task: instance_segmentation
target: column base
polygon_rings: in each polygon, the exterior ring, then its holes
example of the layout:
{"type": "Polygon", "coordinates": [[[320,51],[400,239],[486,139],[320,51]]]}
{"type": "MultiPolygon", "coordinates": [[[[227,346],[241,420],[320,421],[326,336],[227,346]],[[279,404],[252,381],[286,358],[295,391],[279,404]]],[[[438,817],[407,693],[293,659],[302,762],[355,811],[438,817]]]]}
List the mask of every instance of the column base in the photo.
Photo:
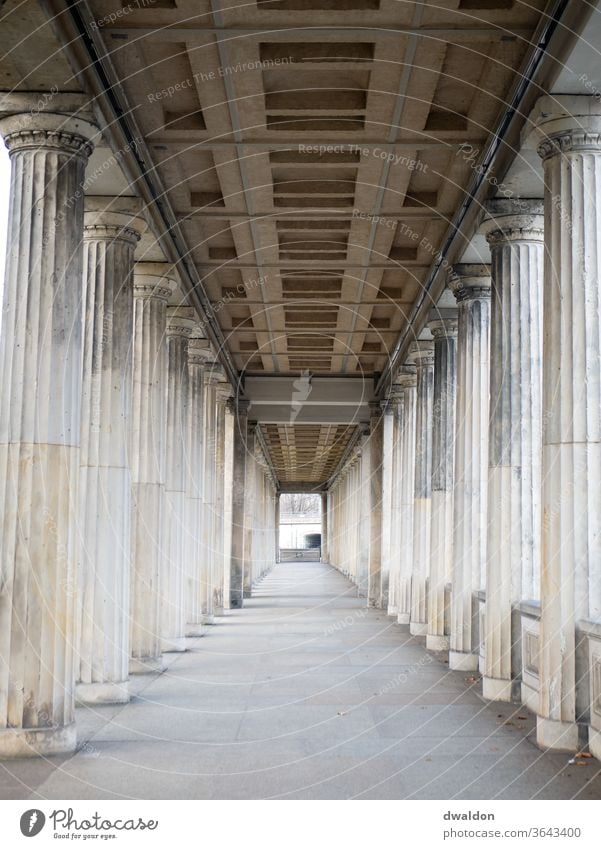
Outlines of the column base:
{"type": "Polygon", "coordinates": [[[129,686],[128,680],[123,682],[106,682],[76,683],[75,694],[76,704],[81,705],[110,704],[123,704],[128,703],[130,699],[129,686]]]}
{"type": "Polygon", "coordinates": [[[43,729],[31,729],[25,728],[0,730],[0,759],[46,756],[71,753],[75,751],[77,743],[75,722],[66,726],[55,727],[43,729]]]}
{"type": "Polygon", "coordinates": [[[205,632],[204,628],[202,623],[188,623],[186,626],[186,630],[185,634],[187,638],[196,638],[204,636],[205,632]]]}
{"type": "Polygon", "coordinates": [[[161,655],[154,657],[140,657],[130,658],[129,665],[129,671],[130,675],[134,674],[157,673],[163,672],[165,668],[165,664],[161,655]]]}
{"type": "Polygon", "coordinates": [[[212,613],[210,614],[203,614],[202,617],[202,624],[205,625],[212,625],[215,623],[214,616],[212,613]]]}
{"type": "Polygon", "coordinates": [[[173,638],[165,639],[161,641],[161,649],[163,653],[182,652],[186,652],[186,637],[173,638]]]}
{"type": "Polygon", "coordinates": [[[536,730],[536,742],[538,747],[542,749],[550,749],[558,751],[570,752],[574,752],[578,751],[579,745],[579,734],[578,725],[574,722],[569,722],[552,720],[544,717],[538,716],[536,730]]]}
{"type": "Polygon", "coordinates": [[[243,594],[243,598],[251,598],[252,596],[252,590],[245,590],[243,594]]]}
{"type": "Polygon", "coordinates": [[[225,612],[225,608],[220,606],[216,606],[214,610],[214,614],[216,617],[220,617],[224,616],[225,612]]]}
{"type": "Polygon", "coordinates": [[[388,610],[387,612],[388,616],[396,617],[398,614],[398,606],[396,605],[390,605],[388,606],[388,610]]]}
{"type": "Polygon", "coordinates": [[[239,592],[231,595],[229,605],[230,609],[238,609],[242,608],[243,604],[243,594],[239,592]]]}
{"type": "Polygon", "coordinates": [[[449,648],[449,637],[441,635],[426,634],[426,649],[433,651],[447,651],[449,648]]]}
{"type": "Polygon", "coordinates": [[[589,749],[592,755],[601,761],[601,732],[589,726],[589,749]]]}
{"type": "Polygon", "coordinates": [[[498,679],[484,676],[482,680],[482,694],[485,699],[495,701],[512,702],[512,680],[498,679]]]}
{"type": "Polygon", "coordinates": [[[398,624],[407,625],[409,624],[410,620],[410,614],[408,613],[398,613],[397,620],[398,624]]]}
{"type": "Polygon", "coordinates": [[[409,626],[410,634],[414,636],[426,636],[428,627],[427,623],[423,623],[414,621],[410,621],[409,626]]]}
{"type": "Polygon", "coordinates": [[[449,653],[449,668],[458,671],[470,671],[468,672],[478,671],[479,661],[479,657],[477,654],[467,653],[450,650],[449,653]]]}

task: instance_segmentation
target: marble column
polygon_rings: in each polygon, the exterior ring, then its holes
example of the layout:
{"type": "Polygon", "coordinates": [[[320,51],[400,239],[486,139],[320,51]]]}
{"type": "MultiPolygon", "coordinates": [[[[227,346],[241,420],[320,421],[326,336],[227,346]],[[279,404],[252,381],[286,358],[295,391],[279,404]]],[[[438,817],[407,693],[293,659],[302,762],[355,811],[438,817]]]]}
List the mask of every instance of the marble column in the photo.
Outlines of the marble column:
{"type": "Polygon", "coordinates": [[[590,709],[589,693],[579,665],[577,625],[581,620],[601,620],[601,287],[601,206],[598,199],[601,182],[601,108],[597,97],[556,96],[538,100],[533,118],[540,144],[538,149],[544,165],[545,203],[545,244],[543,330],[543,394],[542,527],[540,666],[540,715],[537,721],[537,744],[546,748],[573,750],[578,746],[578,723],[590,709]]]}
{"type": "Polygon", "coordinates": [[[378,403],[372,403],[370,413],[370,431],[368,448],[370,461],[369,494],[369,500],[365,503],[368,511],[370,528],[369,541],[369,550],[368,607],[381,607],[382,603],[381,568],[381,522],[382,500],[382,467],[383,425],[381,409],[378,403]]]}
{"type": "Polygon", "coordinates": [[[207,340],[202,338],[190,338],[188,342],[188,436],[186,460],[186,492],[185,499],[186,519],[185,532],[186,546],[185,569],[186,623],[186,637],[199,637],[203,635],[203,590],[202,569],[203,553],[202,536],[204,469],[204,415],[205,393],[204,368],[211,355],[207,340]]]}
{"type": "Polygon", "coordinates": [[[382,486],[381,519],[381,567],[380,584],[381,606],[387,610],[389,605],[390,587],[390,564],[392,553],[392,535],[393,519],[392,515],[393,481],[394,425],[394,404],[390,398],[381,403],[382,419],[382,467],[381,476],[382,486]]]}
{"type": "MultiPolygon", "coordinates": [[[[372,489],[372,467],[373,453],[371,449],[371,440],[372,436],[371,432],[366,434],[361,438],[357,458],[356,483],[351,483],[351,491],[355,491],[355,507],[357,531],[357,545],[355,551],[355,561],[354,566],[359,597],[368,597],[370,582],[370,549],[372,525],[371,507],[372,489]]],[[[349,568],[348,547],[351,542],[347,536],[343,525],[340,530],[343,543],[346,547],[345,556],[345,568],[349,568]]],[[[348,490],[344,497],[344,504],[348,504],[348,490]]]]}
{"type": "Polygon", "coordinates": [[[236,399],[237,403],[232,399],[234,418],[234,446],[233,469],[232,510],[232,537],[230,587],[230,608],[241,608],[243,604],[244,586],[245,501],[249,494],[247,487],[248,426],[248,413],[249,401],[242,399],[236,399]]]}
{"type": "Polygon", "coordinates": [[[321,562],[325,563],[329,563],[328,544],[328,495],[326,491],[321,494],[321,562]]]}
{"type": "Polygon", "coordinates": [[[400,533],[398,603],[398,623],[408,625],[410,621],[411,607],[411,580],[413,568],[414,489],[415,468],[416,424],[416,396],[417,376],[415,366],[410,363],[400,368],[395,380],[402,390],[399,408],[400,434],[400,533]]]}
{"type": "Polygon", "coordinates": [[[213,538],[214,560],[213,583],[213,606],[215,615],[222,616],[225,608],[225,600],[224,595],[226,575],[226,558],[229,554],[225,549],[226,534],[225,529],[226,495],[226,426],[227,404],[233,393],[231,386],[224,382],[226,376],[220,367],[220,381],[215,387],[216,412],[215,425],[215,480],[213,522],[213,538]]]}
{"type": "Polygon", "coordinates": [[[206,366],[204,373],[204,383],[205,387],[203,465],[204,471],[203,494],[202,549],[201,575],[202,579],[202,607],[203,623],[214,624],[213,589],[215,566],[215,543],[214,539],[216,474],[215,462],[216,458],[216,387],[221,377],[221,370],[214,361],[206,366]]]}
{"type": "Polygon", "coordinates": [[[130,606],[130,639],[131,649],[130,674],[162,670],[160,615],[160,578],[165,560],[163,541],[164,503],[165,447],[167,415],[166,389],[167,385],[166,306],[176,287],[173,265],[157,262],[139,262],[134,268],[133,399],[133,409],[131,430],[132,520],[132,554],[130,606]]]}
{"type": "Polygon", "coordinates": [[[135,216],[141,207],[133,198],[88,197],[85,204],[84,227],[84,324],[78,541],[79,549],[79,640],[76,699],[86,703],[116,703],[128,701],[130,571],[131,557],[131,478],[129,466],[129,433],[132,411],[133,268],[135,247],[145,227],[144,219],[135,216]]]}
{"type": "Polygon", "coordinates": [[[256,430],[257,426],[256,422],[249,422],[247,426],[247,451],[245,477],[246,495],[244,503],[244,546],[243,593],[246,598],[251,597],[254,574],[253,555],[253,548],[255,525],[255,515],[257,494],[256,490],[258,470],[255,456],[257,441],[256,430]]]}
{"type": "Polygon", "coordinates": [[[482,693],[487,699],[511,701],[513,680],[519,679],[522,667],[519,632],[519,617],[515,616],[516,606],[522,599],[538,599],[539,593],[541,518],[542,402],[542,311],[544,247],[543,202],[538,200],[499,200],[487,203],[487,215],[482,228],[490,244],[492,289],[491,314],[490,409],[487,562],[485,620],[485,662],[482,693]]]}
{"type": "Polygon", "coordinates": [[[454,266],[448,282],[458,302],[457,379],[455,454],[455,480],[453,496],[453,556],[451,610],[451,629],[449,663],[450,668],[471,671],[478,670],[479,654],[477,616],[473,594],[485,586],[488,453],[490,312],[490,267],[485,264],[461,264],[454,266]]]}
{"type": "Polygon", "coordinates": [[[188,349],[189,339],[195,324],[195,314],[193,308],[181,306],[168,306],[167,311],[166,331],[167,343],[167,425],[165,445],[164,538],[165,559],[161,572],[161,648],[163,652],[174,652],[185,651],[186,616],[185,587],[185,542],[186,450],[188,442],[188,349]]]}
{"type": "Polygon", "coordinates": [[[418,341],[410,347],[409,360],[416,365],[417,378],[416,401],[416,434],[414,490],[413,545],[413,570],[411,584],[411,602],[410,633],[414,635],[427,635],[427,591],[430,561],[432,463],[432,418],[434,375],[434,343],[430,341],[418,341]]]}
{"type": "Polygon", "coordinates": [[[401,440],[402,416],[402,408],[404,393],[403,387],[393,382],[389,401],[393,407],[391,465],[391,520],[390,541],[388,615],[397,618],[399,608],[398,604],[400,569],[401,527],[400,529],[401,505],[401,489],[402,485],[401,472],[401,456],[402,444],[401,440]]]}
{"type": "MultiPolygon", "coordinates": [[[[0,620],[0,757],[16,757],[72,751],[76,743],[74,719],[74,676],[76,519],[80,434],[81,373],[83,189],[84,174],[96,129],[89,119],[35,111],[36,94],[26,114],[8,114],[13,101],[16,108],[27,108],[28,95],[3,95],[0,129],[11,159],[10,197],[2,328],[0,339],[0,620]]],[[[56,110],[75,96],[54,95],[50,100],[56,110]]]]}
{"type": "Polygon", "coordinates": [[[437,651],[446,651],[449,646],[448,636],[445,631],[445,586],[451,581],[453,540],[453,500],[456,382],[457,313],[455,309],[435,309],[433,318],[428,325],[434,338],[434,372],[432,442],[432,503],[430,568],[428,594],[428,629],[426,637],[426,648],[437,651]]]}

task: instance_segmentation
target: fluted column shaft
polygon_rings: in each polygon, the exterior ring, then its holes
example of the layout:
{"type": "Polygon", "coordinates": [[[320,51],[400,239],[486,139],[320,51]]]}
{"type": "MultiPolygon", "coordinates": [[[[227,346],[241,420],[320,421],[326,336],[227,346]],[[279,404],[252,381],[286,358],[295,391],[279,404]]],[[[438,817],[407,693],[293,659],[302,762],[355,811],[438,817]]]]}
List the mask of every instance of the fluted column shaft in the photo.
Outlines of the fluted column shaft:
{"type": "Polygon", "coordinates": [[[167,302],[176,285],[172,267],[166,263],[144,263],[136,263],[134,271],[133,397],[131,452],[132,498],[132,557],[130,611],[131,673],[162,670],[160,614],[160,578],[165,560],[163,533],[164,509],[165,445],[167,418],[166,380],[167,376],[166,313],[167,302]]]}
{"type": "Polygon", "coordinates": [[[74,702],[75,573],[77,488],[79,465],[81,382],[81,297],[84,170],[96,128],[86,121],[56,114],[31,113],[0,117],[0,129],[11,158],[10,198],[0,358],[0,523],[0,757],[14,757],[70,751],[75,747],[74,702]]]}
{"type": "Polygon", "coordinates": [[[449,667],[455,669],[474,670],[478,668],[477,622],[473,594],[485,585],[487,500],[489,387],[490,312],[490,270],[487,264],[462,264],[454,267],[449,283],[458,302],[458,328],[454,503],[453,508],[453,557],[449,667]]]}
{"type": "Polygon", "coordinates": [[[166,328],[167,342],[167,427],[165,445],[165,491],[164,536],[165,561],[161,573],[161,647],[164,652],[185,651],[186,612],[184,575],[186,571],[185,556],[185,539],[186,451],[188,443],[188,342],[194,326],[194,311],[187,307],[168,307],[166,328]]]}
{"type": "Polygon", "coordinates": [[[398,614],[399,581],[400,575],[401,521],[401,496],[402,480],[401,476],[402,426],[402,413],[404,392],[403,387],[395,383],[392,388],[392,393],[390,399],[393,409],[391,465],[391,520],[390,543],[390,571],[389,576],[388,615],[396,618],[398,614]]]}
{"type": "Polygon", "coordinates": [[[400,463],[400,539],[399,562],[398,607],[398,624],[409,624],[411,611],[411,582],[413,566],[414,491],[416,430],[416,395],[417,377],[415,366],[410,364],[402,367],[396,379],[402,390],[399,408],[401,452],[400,463]]]}
{"type": "Polygon", "coordinates": [[[416,402],[416,438],[415,459],[413,533],[413,570],[411,584],[411,604],[410,633],[414,635],[425,635],[427,631],[427,585],[430,565],[432,469],[432,417],[434,374],[434,343],[425,341],[414,343],[410,348],[410,360],[416,365],[417,379],[416,402]]]}
{"type": "Polygon", "coordinates": [[[253,562],[253,546],[255,527],[255,514],[257,494],[257,480],[258,470],[255,456],[257,440],[256,433],[257,424],[254,422],[247,426],[247,437],[246,448],[247,452],[245,474],[244,527],[244,567],[243,572],[244,580],[243,587],[244,597],[251,597],[255,568],[253,562]]]}
{"type": "Polygon", "coordinates": [[[382,486],[381,521],[381,568],[380,583],[381,607],[388,609],[390,590],[390,565],[392,554],[392,535],[393,519],[392,515],[393,481],[394,425],[394,403],[389,399],[381,403],[382,417],[382,470],[381,474],[382,486]]]}
{"type": "Polygon", "coordinates": [[[185,497],[186,519],[185,533],[186,543],[185,572],[186,622],[186,637],[197,637],[203,635],[203,592],[202,569],[203,554],[202,535],[203,509],[204,467],[204,416],[205,394],[204,368],[208,355],[207,340],[198,338],[190,338],[188,345],[188,436],[186,462],[186,492],[185,497]]]}
{"type": "Polygon", "coordinates": [[[251,497],[247,483],[248,431],[248,401],[239,399],[233,409],[234,415],[233,489],[232,494],[232,540],[230,586],[230,608],[242,608],[244,593],[244,559],[246,499],[251,497]]]}
{"type": "MultiPolygon", "coordinates": [[[[357,475],[357,481],[355,501],[357,536],[356,557],[354,566],[359,597],[364,597],[368,596],[370,572],[370,550],[372,519],[371,515],[372,479],[372,469],[373,455],[371,449],[371,433],[362,437],[358,454],[357,475]]],[[[340,531],[347,546],[350,542],[345,533],[343,525],[340,531]]],[[[347,570],[349,567],[348,553],[345,561],[347,570]]],[[[348,502],[348,494],[345,498],[345,503],[348,502]]]]}
{"type": "Polygon", "coordinates": [[[226,427],[227,403],[233,394],[230,385],[221,382],[216,385],[215,440],[215,478],[213,524],[214,565],[213,576],[213,606],[215,615],[222,615],[225,607],[224,591],[225,587],[225,560],[226,556],[225,545],[226,540],[225,525],[226,499],[226,427]]]}
{"type": "Polygon", "coordinates": [[[433,434],[432,445],[432,503],[430,568],[428,598],[428,628],[425,645],[431,650],[442,651],[449,648],[448,636],[445,632],[445,586],[451,581],[453,541],[453,503],[455,424],[457,325],[456,311],[444,317],[439,310],[434,320],[428,323],[434,338],[433,434]]]}
{"type": "Polygon", "coordinates": [[[601,290],[598,283],[601,278],[601,205],[598,198],[601,181],[601,112],[597,97],[564,97],[556,103],[554,98],[543,98],[536,121],[542,142],[538,150],[544,162],[545,204],[545,265],[544,269],[542,537],[540,663],[540,715],[537,724],[537,742],[544,747],[574,750],[578,745],[577,720],[589,710],[588,686],[581,679],[577,649],[577,622],[601,619],[601,290]]]}
{"type": "Polygon", "coordinates": [[[328,563],[329,561],[329,551],[328,528],[328,494],[325,492],[321,494],[321,562],[328,563]]]}
{"type": "Polygon", "coordinates": [[[130,573],[131,553],[131,478],[129,466],[129,443],[132,402],[133,271],[135,246],[144,228],[144,222],[132,213],[111,211],[112,207],[123,206],[111,198],[88,198],[86,202],[84,234],[84,269],[85,303],[83,357],[79,511],[79,659],[76,694],[78,701],[90,703],[128,702],[130,573]]]}
{"type": "Polygon", "coordinates": [[[366,504],[369,514],[370,525],[369,550],[368,607],[382,607],[381,558],[382,551],[381,540],[382,478],[383,422],[382,414],[378,404],[372,404],[370,420],[370,432],[368,449],[370,457],[369,500],[366,504]]]}
{"type": "Polygon", "coordinates": [[[202,606],[203,622],[211,625],[214,620],[213,591],[216,553],[215,549],[214,526],[216,479],[216,386],[220,376],[220,369],[213,363],[205,368],[204,379],[205,386],[203,463],[204,473],[203,493],[202,550],[201,572],[203,596],[202,606]]]}
{"type": "Polygon", "coordinates": [[[520,640],[516,639],[512,621],[515,606],[523,599],[537,599],[539,595],[541,516],[542,386],[543,201],[496,200],[488,203],[488,214],[483,226],[491,248],[492,301],[491,307],[490,413],[487,563],[486,583],[484,697],[492,699],[510,701],[512,697],[512,679],[519,678],[521,671],[520,640]]]}

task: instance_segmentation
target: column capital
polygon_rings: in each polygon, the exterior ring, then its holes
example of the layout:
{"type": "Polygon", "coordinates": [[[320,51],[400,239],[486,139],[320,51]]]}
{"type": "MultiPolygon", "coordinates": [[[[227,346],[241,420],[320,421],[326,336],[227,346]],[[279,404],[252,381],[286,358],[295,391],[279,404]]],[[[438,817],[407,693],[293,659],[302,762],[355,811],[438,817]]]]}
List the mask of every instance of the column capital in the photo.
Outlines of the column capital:
{"type": "Polygon", "coordinates": [[[53,92],[28,93],[0,95],[0,131],[10,155],[20,150],[45,148],[51,149],[77,156],[89,157],[94,147],[94,140],[100,136],[87,96],[78,95],[64,95],[53,92]]]}
{"type": "Polygon", "coordinates": [[[415,365],[417,369],[421,367],[429,366],[434,364],[434,342],[429,340],[418,340],[410,345],[407,361],[415,365]]]}
{"type": "Polygon", "coordinates": [[[432,310],[427,326],[432,333],[434,340],[449,337],[456,337],[458,332],[458,312],[457,308],[442,308],[432,310]]]}
{"type": "Polygon", "coordinates": [[[404,389],[409,388],[415,388],[417,384],[417,372],[414,364],[408,364],[401,366],[398,370],[393,383],[404,389]]]}
{"type": "Polygon", "coordinates": [[[544,160],[565,153],[591,151],[601,152],[601,104],[598,97],[593,95],[545,95],[537,101],[530,115],[529,124],[533,129],[530,134],[540,156],[544,160]]]}
{"type": "Polygon", "coordinates": [[[134,267],[134,296],[140,298],[153,298],[167,302],[177,287],[177,278],[173,264],[164,262],[137,262],[134,267]]]}
{"type": "Polygon", "coordinates": [[[452,266],[448,280],[448,286],[456,298],[457,302],[487,298],[491,298],[491,278],[490,265],[483,263],[461,263],[452,266]]]}
{"type": "Polygon", "coordinates": [[[210,348],[208,340],[203,338],[190,338],[188,345],[188,364],[191,366],[203,366],[214,361],[213,353],[210,348]]]}
{"type": "Polygon", "coordinates": [[[94,239],[110,241],[118,238],[136,244],[148,227],[142,213],[142,202],[137,198],[126,198],[107,196],[86,196],[84,200],[84,239],[94,239]]]}
{"type": "Polygon", "coordinates": [[[480,228],[480,232],[485,235],[490,245],[503,244],[510,241],[544,241],[544,202],[540,199],[523,199],[497,198],[488,201],[485,206],[486,214],[480,228]]]}
{"type": "Polygon", "coordinates": [[[196,322],[196,313],[192,307],[178,306],[167,306],[166,336],[171,337],[180,337],[189,339],[194,329],[196,322]]]}

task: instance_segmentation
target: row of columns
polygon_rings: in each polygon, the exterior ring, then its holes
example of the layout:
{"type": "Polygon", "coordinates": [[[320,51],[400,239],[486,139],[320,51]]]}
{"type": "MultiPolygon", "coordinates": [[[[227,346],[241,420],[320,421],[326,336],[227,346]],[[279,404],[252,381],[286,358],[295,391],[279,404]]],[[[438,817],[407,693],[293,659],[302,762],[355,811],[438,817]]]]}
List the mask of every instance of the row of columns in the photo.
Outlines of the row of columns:
{"type": "MultiPolygon", "coordinates": [[[[491,264],[459,264],[450,270],[447,283],[456,300],[456,310],[435,310],[428,324],[432,339],[413,343],[382,410],[383,448],[377,435],[369,447],[372,483],[380,493],[381,560],[369,577],[370,602],[385,607],[433,650],[448,650],[451,669],[483,671],[483,696],[507,701],[516,696],[522,666],[519,615],[521,601],[541,602],[537,739],[541,746],[572,750],[578,747],[579,724],[588,722],[590,699],[578,654],[578,623],[601,620],[601,325],[599,319],[599,252],[598,173],[601,166],[601,111],[592,97],[542,98],[531,118],[544,170],[545,199],[495,199],[488,202],[481,230],[490,245],[491,264]],[[381,482],[373,471],[384,468],[381,482]],[[484,597],[484,616],[478,614],[484,597]]],[[[362,489],[357,458],[353,456],[329,492],[332,562],[358,583],[360,550],[374,544],[374,533],[354,534],[376,498],[355,499],[362,489]]]]}
{"type": "MultiPolygon", "coordinates": [[[[128,675],[163,669],[162,653],[185,651],[187,637],[196,637],[226,608],[239,605],[242,592],[274,562],[274,488],[261,470],[240,512],[240,491],[232,486],[247,444],[235,435],[234,420],[240,417],[224,373],[202,336],[194,309],[173,302],[178,284],[173,266],[164,262],[135,262],[136,245],[147,227],[140,202],[133,198],[84,197],[85,167],[98,131],[83,103],[78,114],[18,112],[0,117],[0,129],[11,158],[9,229],[0,351],[0,530],[0,757],[72,751],[76,743],[74,703],[125,703],[129,698],[128,675]],[[251,512],[261,528],[258,541],[250,523],[252,551],[243,551],[243,569],[230,575],[230,551],[235,549],[236,523],[251,512]]],[[[77,97],[56,95],[51,106],[72,108],[77,97]]]]}

